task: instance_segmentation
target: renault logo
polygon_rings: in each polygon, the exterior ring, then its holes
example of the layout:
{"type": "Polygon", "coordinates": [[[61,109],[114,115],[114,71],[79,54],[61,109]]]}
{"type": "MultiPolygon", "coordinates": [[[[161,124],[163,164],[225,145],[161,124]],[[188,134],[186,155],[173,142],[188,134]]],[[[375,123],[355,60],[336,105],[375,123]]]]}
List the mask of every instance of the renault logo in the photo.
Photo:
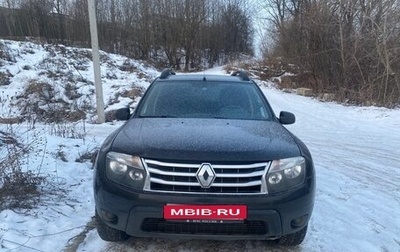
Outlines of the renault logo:
{"type": "Polygon", "coordinates": [[[209,188],[212,184],[216,177],[216,175],[212,166],[208,163],[203,163],[199,168],[196,174],[196,177],[202,188],[209,188]]]}

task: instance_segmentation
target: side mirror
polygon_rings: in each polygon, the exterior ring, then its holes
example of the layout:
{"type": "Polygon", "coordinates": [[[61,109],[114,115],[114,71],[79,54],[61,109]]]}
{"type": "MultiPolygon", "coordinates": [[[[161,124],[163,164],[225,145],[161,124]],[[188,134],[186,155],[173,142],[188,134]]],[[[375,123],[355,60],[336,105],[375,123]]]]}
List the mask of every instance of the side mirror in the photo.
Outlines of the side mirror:
{"type": "Polygon", "coordinates": [[[123,120],[121,121],[128,120],[130,117],[130,108],[128,107],[126,108],[122,108],[115,111],[115,118],[118,120],[123,120]]]}
{"type": "Polygon", "coordinates": [[[286,125],[295,123],[296,119],[295,120],[295,115],[292,113],[284,111],[281,111],[279,117],[279,119],[278,119],[280,123],[286,125]]]}

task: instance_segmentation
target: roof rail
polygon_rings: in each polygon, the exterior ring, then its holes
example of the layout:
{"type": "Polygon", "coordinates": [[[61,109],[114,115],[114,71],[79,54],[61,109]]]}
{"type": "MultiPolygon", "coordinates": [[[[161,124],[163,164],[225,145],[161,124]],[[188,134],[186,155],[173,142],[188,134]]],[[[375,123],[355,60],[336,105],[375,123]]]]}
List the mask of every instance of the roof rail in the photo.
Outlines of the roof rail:
{"type": "Polygon", "coordinates": [[[246,72],[242,70],[238,71],[236,71],[231,74],[231,76],[236,76],[240,77],[243,81],[250,81],[250,80],[246,72]]]}
{"type": "Polygon", "coordinates": [[[159,78],[161,79],[165,79],[170,75],[176,75],[176,74],[171,68],[167,68],[163,70],[159,78]]]}

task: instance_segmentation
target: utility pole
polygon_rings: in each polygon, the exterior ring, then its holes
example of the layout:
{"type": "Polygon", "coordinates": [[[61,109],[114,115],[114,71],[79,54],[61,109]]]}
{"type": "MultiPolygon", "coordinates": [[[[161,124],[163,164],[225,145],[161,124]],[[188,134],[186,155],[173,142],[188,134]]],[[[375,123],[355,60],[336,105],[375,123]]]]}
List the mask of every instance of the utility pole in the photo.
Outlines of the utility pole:
{"type": "Polygon", "coordinates": [[[97,117],[97,123],[104,123],[105,121],[104,105],[102,85],[101,80],[100,57],[98,39],[97,26],[96,15],[95,4],[95,0],[88,0],[88,7],[90,27],[91,38],[92,52],[93,57],[94,77],[96,97],[97,117]]]}

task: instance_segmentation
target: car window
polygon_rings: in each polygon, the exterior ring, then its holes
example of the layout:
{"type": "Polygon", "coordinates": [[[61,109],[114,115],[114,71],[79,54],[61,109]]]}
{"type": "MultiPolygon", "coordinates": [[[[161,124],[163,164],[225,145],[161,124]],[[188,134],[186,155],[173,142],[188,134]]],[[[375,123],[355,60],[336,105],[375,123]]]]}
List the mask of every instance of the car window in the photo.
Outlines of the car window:
{"type": "Polygon", "coordinates": [[[260,120],[266,120],[271,117],[261,93],[255,85],[224,82],[186,82],[188,81],[164,82],[154,82],[145,98],[138,112],[139,117],[167,117],[190,118],[216,118],[237,119],[260,120]]]}

